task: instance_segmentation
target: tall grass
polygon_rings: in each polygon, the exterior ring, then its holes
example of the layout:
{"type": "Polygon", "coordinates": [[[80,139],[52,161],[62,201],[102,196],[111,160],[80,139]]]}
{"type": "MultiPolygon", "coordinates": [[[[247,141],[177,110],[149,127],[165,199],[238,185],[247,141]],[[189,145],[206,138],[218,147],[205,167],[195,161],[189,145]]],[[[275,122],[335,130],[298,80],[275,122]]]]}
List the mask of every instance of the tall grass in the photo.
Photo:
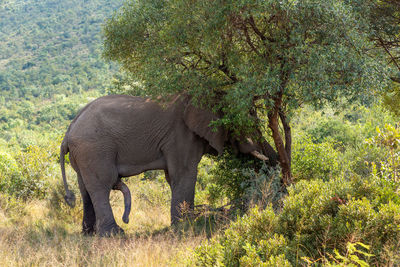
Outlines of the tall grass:
{"type": "MultiPolygon", "coordinates": [[[[126,235],[109,238],[89,237],[80,235],[80,226],[82,215],[82,208],[79,204],[73,209],[69,209],[62,203],[54,204],[62,189],[61,184],[54,185],[55,191],[50,198],[39,200],[35,200],[25,203],[19,202],[3,194],[0,199],[0,266],[180,266],[185,265],[191,254],[191,249],[198,245],[205,236],[201,234],[194,235],[189,233],[182,235],[170,228],[169,204],[170,196],[168,185],[159,181],[149,181],[143,182],[138,178],[131,178],[128,183],[132,193],[132,208],[129,225],[123,224],[121,219],[123,212],[123,201],[121,192],[112,192],[111,201],[116,219],[118,224],[124,228],[126,235]]],[[[69,180],[72,184],[72,173],[69,169],[69,180]]]]}

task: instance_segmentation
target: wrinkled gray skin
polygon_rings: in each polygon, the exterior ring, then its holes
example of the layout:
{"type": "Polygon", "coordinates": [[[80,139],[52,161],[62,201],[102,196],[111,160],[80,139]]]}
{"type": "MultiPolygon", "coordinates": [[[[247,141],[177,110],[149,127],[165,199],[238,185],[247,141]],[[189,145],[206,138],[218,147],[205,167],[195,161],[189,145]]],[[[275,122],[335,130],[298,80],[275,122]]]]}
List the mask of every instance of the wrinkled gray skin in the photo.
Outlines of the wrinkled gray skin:
{"type": "Polygon", "coordinates": [[[186,97],[181,96],[174,99],[164,107],[148,99],[122,95],[113,95],[99,98],[90,103],[81,110],[69,127],[61,144],[60,161],[66,194],[65,198],[68,204],[73,206],[76,198],[68,188],[65,175],[64,156],[69,152],[70,163],[77,173],[79,186],[83,202],[83,215],[82,230],[84,234],[92,234],[96,232],[102,236],[107,236],[118,233],[123,233],[122,229],[116,224],[110,204],[109,198],[111,189],[120,190],[124,194],[125,208],[123,220],[127,224],[131,205],[130,193],[128,187],[121,181],[121,177],[127,177],[139,174],[148,170],[164,170],[166,179],[170,186],[172,192],[171,209],[171,220],[172,224],[176,223],[182,216],[180,208],[184,202],[193,210],[194,197],[198,163],[204,154],[221,154],[226,143],[243,153],[250,153],[262,160],[267,160],[263,153],[261,146],[253,143],[250,139],[242,138],[241,142],[228,140],[229,133],[220,128],[215,132],[209,126],[210,122],[217,119],[217,116],[210,112],[194,107],[186,97]]]}

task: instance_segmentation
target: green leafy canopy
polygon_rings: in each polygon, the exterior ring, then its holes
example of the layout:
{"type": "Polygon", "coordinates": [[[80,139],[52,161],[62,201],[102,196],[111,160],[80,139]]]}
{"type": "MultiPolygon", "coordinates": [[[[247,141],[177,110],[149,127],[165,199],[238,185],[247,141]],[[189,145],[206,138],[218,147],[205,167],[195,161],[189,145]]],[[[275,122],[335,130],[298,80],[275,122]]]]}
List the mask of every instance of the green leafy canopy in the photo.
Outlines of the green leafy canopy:
{"type": "Polygon", "coordinates": [[[153,96],[166,95],[174,93],[188,93],[202,104],[222,111],[226,116],[219,122],[230,128],[249,128],[257,122],[251,112],[266,113],[275,108],[287,112],[305,103],[320,105],[344,97],[350,99],[367,96],[371,91],[380,90],[385,84],[386,77],[385,70],[372,46],[367,34],[370,29],[368,21],[363,19],[363,10],[353,1],[323,0],[266,0],[262,1],[244,0],[189,1],[185,0],[140,0],[127,2],[107,23],[104,29],[105,39],[104,55],[109,59],[118,61],[136,83],[132,85],[138,89],[135,93],[153,96]]]}

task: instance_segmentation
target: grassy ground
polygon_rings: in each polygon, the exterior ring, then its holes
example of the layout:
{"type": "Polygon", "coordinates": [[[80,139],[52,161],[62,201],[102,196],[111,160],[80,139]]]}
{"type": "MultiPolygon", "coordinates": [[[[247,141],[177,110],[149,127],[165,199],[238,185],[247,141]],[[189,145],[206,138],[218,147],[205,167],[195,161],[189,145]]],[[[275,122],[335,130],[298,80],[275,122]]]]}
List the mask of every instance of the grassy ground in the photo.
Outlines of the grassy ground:
{"type": "MultiPolygon", "coordinates": [[[[176,232],[170,229],[169,205],[170,193],[166,182],[154,181],[143,182],[138,178],[131,178],[128,183],[132,194],[132,211],[130,217],[130,223],[126,225],[122,223],[123,204],[122,193],[112,191],[111,200],[115,216],[118,224],[123,227],[126,233],[124,237],[103,238],[95,237],[85,237],[80,234],[80,227],[82,212],[81,202],[73,209],[67,208],[61,199],[62,186],[57,185],[53,195],[43,200],[34,200],[27,203],[22,203],[3,196],[0,200],[0,266],[180,266],[187,265],[191,254],[191,250],[205,238],[205,234],[197,234],[176,232]]],[[[68,180],[72,182],[73,173],[69,171],[68,180]]]]}

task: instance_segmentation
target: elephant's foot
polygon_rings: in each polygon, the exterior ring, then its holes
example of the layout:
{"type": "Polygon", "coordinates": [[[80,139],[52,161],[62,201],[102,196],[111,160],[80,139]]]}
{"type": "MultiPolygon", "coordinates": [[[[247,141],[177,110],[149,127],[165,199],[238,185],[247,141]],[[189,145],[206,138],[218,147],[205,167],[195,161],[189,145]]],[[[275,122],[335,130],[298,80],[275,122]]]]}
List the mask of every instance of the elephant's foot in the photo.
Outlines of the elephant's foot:
{"type": "Polygon", "coordinates": [[[96,233],[95,224],[95,218],[84,218],[82,224],[82,234],[87,236],[91,236],[95,234],[96,233]]]}
{"type": "Polygon", "coordinates": [[[91,236],[95,235],[96,231],[94,227],[83,227],[82,230],[82,234],[86,236],[91,236]]]}
{"type": "Polygon", "coordinates": [[[125,234],[123,229],[116,224],[111,225],[113,226],[105,227],[99,227],[99,228],[98,232],[101,237],[111,237],[117,235],[123,235],[125,234]]]}

